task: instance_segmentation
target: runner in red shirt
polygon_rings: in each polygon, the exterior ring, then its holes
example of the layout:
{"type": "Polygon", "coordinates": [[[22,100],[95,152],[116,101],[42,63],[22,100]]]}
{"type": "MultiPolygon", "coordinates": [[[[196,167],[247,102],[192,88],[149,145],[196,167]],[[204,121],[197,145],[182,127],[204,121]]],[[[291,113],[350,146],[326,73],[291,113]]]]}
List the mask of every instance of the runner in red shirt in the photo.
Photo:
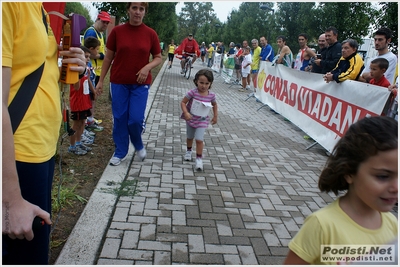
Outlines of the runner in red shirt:
{"type": "Polygon", "coordinates": [[[192,63],[193,65],[196,60],[197,56],[197,54],[199,51],[199,46],[197,42],[193,37],[193,34],[190,33],[187,38],[184,39],[180,45],[180,49],[182,50],[181,70],[181,74],[185,73],[184,72],[184,65],[186,61],[187,55],[185,54],[194,54],[192,63]]]}

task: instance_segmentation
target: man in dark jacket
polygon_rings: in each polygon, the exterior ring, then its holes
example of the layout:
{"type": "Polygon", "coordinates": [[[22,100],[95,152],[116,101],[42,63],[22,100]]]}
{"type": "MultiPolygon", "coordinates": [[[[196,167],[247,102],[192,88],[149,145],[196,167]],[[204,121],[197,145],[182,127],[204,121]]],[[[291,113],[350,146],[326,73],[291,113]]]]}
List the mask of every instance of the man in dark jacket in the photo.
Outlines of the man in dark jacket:
{"type": "Polygon", "coordinates": [[[342,46],[340,42],[338,42],[338,32],[336,28],[334,27],[330,27],[326,29],[325,34],[326,41],[329,45],[326,51],[326,55],[325,59],[319,59],[315,60],[315,64],[321,67],[322,68],[321,73],[325,75],[328,71],[329,72],[335,68],[338,62],[342,55],[342,46]]]}
{"type": "Polygon", "coordinates": [[[318,51],[316,56],[315,59],[310,62],[312,66],[311,68],[311,72],[316,73],[322,73],[322,68],[315,63],[316,58],[317,59],[322,59],[322,60],[326,59],[326,54],[328,45],[326,41],[325,33],[324,33],[320,35],[318,41],[319,51],[318,51]]]}

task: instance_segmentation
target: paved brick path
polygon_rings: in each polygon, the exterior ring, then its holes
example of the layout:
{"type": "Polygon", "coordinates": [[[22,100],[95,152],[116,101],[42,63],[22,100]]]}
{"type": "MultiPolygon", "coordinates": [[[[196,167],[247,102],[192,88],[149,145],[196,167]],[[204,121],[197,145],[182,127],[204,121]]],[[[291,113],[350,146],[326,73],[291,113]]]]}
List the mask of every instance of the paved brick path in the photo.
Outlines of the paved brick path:
{"type": "Polygon", "coordinates": [[[172,69],[165,70],[148,116],[146,132],[143,136],[148,154],[145,162],[132,161],[127,179],[138,179],[140,193],[133,197],[119,197],[109,227],[105,234],[96,263],[105,264],[281,264],[288,251],[288,243],[301,226],[305,217],[334,200],[330,195],[321,193],[317,188],[318,176],[327,158],[323,149],[318,146],[305,150],[313,142],[302,138],[305,134],[293,124],[284,120],[282,116],[274,114],[266,107],[257,111],[261,104],[251,98],[246,101],[246,94],[238,92],[239,87],[223,83],[223,79],[217,76],[211,88],[216,93],[219,112],[218,124],[209,127],[205,135],[204,172],[194,171],[194,162],[183,161],[186,144],[185,122],[180,119],[180,102],[186,91],[194,87],[192,80],[196,72],[203,67],[199,61],[195,63],[191,79],[187,81],[179,72],[178,62],[175,58],[172,69]]]}

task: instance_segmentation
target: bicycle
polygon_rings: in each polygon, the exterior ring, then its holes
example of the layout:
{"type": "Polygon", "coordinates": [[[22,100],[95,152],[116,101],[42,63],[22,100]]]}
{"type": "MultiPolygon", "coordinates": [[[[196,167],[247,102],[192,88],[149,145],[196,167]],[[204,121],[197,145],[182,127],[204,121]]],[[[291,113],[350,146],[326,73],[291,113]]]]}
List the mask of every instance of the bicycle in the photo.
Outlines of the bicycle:
{"type": "Polygon", "coordinates": [[[185,60],[186,60],[184,67],[184,71],[183,75],[188,79],[189,79],[191,73],[192,63],[193,56],[196,54],[186,53],[187,57],[185,60]]]}

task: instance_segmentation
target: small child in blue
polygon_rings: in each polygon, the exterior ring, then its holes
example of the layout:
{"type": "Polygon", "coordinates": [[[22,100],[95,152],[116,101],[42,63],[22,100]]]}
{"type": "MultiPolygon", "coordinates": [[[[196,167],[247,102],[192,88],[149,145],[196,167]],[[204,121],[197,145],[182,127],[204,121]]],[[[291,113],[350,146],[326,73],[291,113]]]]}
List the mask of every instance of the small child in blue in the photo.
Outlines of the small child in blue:
{"type": "Polygon", "coordinates": [[[193,139],[196,139],[196,169],[203,170],[202,154],[204,145],[203,141],[205,131],[209,124],[211,118],[207,115],[206,117],[192,114],[191,109],[194,100],[196,100],[205,103],[211,103],[213,112],[213,117],[210,124],[216,124],[217,122],[218,111],[217,107],[216,96],[213,92],[210,92],[211,86],[214,79],[212,71],[206,69],[202,69],[196,73],[194,80],[195,88],[187,92],[181,103],[181,108],[183,112],[181,118],[186,119],[187,129],[187,150],[184,159],[188,161],[192,160],[192,151],[193,139]]]}

